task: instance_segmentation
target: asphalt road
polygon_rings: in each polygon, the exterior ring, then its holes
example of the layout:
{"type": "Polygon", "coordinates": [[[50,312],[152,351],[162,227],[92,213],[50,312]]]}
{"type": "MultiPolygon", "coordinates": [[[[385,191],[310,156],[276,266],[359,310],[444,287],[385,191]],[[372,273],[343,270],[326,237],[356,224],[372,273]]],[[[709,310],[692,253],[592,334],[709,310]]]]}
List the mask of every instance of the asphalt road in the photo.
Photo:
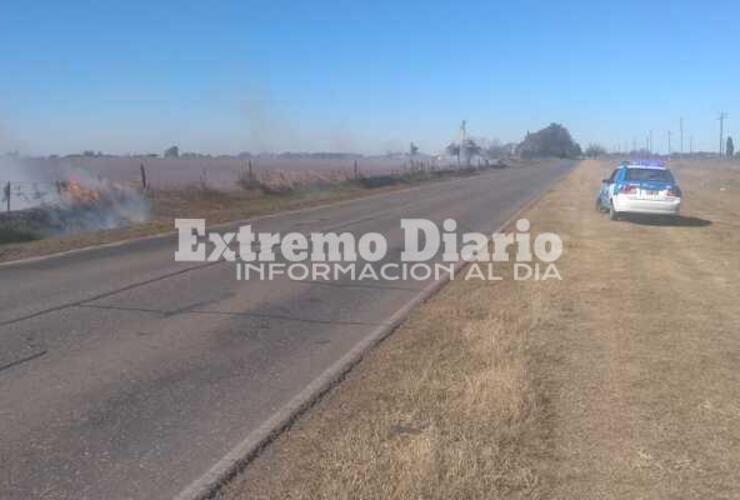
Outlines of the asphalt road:
{"type": "MultiPolygon", "coordinates": [[[[197,478],[330,365],[412,299],[428,284],[423,282],[346,282],[236,281],[234,263],[174,263],[175,238],[163,237],[0,268],[0,498],[72,498],[76,499],[171,498],[197,478]]],[[[439,222],[448,217],[456,218],[464,230],[491,232],[532,197],[573,166],[565,161],[550,165],[501,170],[474,177],[422,185],[414,189],[253,221],[255,231],[349,231],[359,234],[374,230],[390,238],[390,261],[397,260],[401,245],[400,217],[425,217],[439,222]]]]}

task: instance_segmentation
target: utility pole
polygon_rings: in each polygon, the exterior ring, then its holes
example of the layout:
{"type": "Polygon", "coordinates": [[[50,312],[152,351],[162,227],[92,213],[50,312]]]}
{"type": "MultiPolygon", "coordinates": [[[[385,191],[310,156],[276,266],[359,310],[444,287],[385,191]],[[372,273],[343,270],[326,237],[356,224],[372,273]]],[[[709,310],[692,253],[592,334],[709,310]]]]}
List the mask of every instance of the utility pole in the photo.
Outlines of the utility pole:
{"type": "Polygon", "coordinates": [[[693,154],[693,135],[691,135],[690,138],[690,154],[694,155],[693,154]]]}
{"type": "Polygon", "coordinates": [[[671,135],[672,133],[669,129],[667,133],[668,147],[668,156],[672,155],[671,154],[671,135]]]}
{"type": "Polygon", "coordinates": [[[649,132],[649,153],[652,154],[653,152],[653,132],[651,129],[649,132]]]}
{"type": "Polygon", "coordinates": [[[632,142],[632,151],[633,153],[636,152],[637,148],[636,144],[637,142],[636,138],[633,135],[632,142]]]}
{"type": "Polygon", "coordinates": [[[724,131],[724,121],[727,117],[728,116],[726,112],[720,112],[718,120],[719,120],[720,124],[720,137],[719,142],[720,140],[719,149],[719,156],[722,157],[724,148],[723,149],[724,131]]]}
{"type": "Polygon", "coordinates": [[[462,120],[460,128],[460,141],[457,158],[458,168],[460,167],[460,159],[463,152],[465,146],[466,136],[466,120],[462,120]]]}
{"type": "Polygon", "coordinates": [[[684,150],[684,140],[683,121],[683,117],[681,117],[680,120],[680,152],[683,156],[684,150]]]}
{"type": "Polygon", "coordinates": [[[466,120],[461,121],[460,132],[460,144],[461,148],[465,146],[464,145],[466,140],[466,120]]]}

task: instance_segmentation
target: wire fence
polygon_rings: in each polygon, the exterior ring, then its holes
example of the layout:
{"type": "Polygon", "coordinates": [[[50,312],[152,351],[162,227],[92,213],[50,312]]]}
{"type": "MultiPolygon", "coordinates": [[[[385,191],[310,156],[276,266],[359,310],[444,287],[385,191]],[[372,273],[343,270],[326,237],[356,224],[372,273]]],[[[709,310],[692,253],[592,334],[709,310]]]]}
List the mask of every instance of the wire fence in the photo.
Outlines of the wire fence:
{"type": "Polygon", "coordinates": [[[55,200],[64,193],[67,189],[66,183],[62,181],[52,182],[27,182],[5,181],[0,184],[0,211],[8,212],[21,210],[55,200]]]}
{"type": "MultiPolygon", "coordinates": [[[[218,189],[227,189],[228,184],[237,187],[251,186],[257,180],[267,188],[271,188],[276,184],[320,184],[339,179],[353,179],[394,176],[417,172],[434,172],[440,169],[460,168],[461,164],[454,165],[444,161],[429,158],[417,160],[413,159],[380,165],[370,164],[366,166],[357,159],[347,162],[337,163],[336,168],[281,168],[277,165],[268,165],[258,169],[256,162],[250,160],[240,163],[239,169],[211,168],[203,167],[197,179],[184,182],[170,181],[165,183],[161,180],[163,172],[154,172],[159,174],[160,185],[175,187],[197,186],[218,189]],[[216,180],[210,178],[209,172],[223,174],[216,180]],[[222,177],[225,172],[230,174],[226,182],[222,177]]],[[[51,181],[18,181],[0,179],[0,213],[23,210],[57,202],[69,191],[70,185],[75,183],[63,180],[51,181]]],[[[152,188],[152,182],[149,177],[149,169],[142,162],[138,168],[139,179],[125,181],[118,179],[113,185],[135,186],[143,191],[147,191],[152,188]]],[[[94,185],[105,185],[109,182],[98,173],[97,179],[91,180],[94,185]]],[[[479,160],[476,167],[489,167],[488,159],[484,163],[479,160]]],[[[181,174],[168,172],[175,179],[181,174]]],[[[92,178],[92,173],[85,176],[92,178]]],[[[190,175],[194,175],[191,168],[190,175]]]]}

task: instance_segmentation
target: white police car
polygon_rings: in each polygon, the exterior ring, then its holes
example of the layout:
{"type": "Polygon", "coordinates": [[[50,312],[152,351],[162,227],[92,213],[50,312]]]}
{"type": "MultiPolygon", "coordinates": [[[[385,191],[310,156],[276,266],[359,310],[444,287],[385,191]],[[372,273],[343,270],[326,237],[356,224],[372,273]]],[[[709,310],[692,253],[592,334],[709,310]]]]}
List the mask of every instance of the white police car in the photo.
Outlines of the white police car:
{"type": "Polygon", "coordinates": [[[609,213],[610,219],[615,220],[623,214],[646,214],[674,216],[678,215],[681,203],[682,193],[672,173],[661,161],[628,161],[617,167],[609,178],[603,180],[596,202],[596,206],[598,210],[609,213]]]}

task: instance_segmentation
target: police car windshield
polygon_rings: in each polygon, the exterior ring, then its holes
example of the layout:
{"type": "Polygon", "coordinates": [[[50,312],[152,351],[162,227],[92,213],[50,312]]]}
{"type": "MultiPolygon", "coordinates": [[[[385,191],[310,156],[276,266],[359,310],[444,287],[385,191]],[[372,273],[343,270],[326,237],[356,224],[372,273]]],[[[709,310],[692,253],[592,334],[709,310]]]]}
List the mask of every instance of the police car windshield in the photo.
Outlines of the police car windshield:
{"type": "Polygon", "coordinates": [[[628,168],[626,178],[627,181],[651,181],[669,183],[673,183],[673,178],[671,174],[668,170],[658,169],[636,168],[628,168]]]}

